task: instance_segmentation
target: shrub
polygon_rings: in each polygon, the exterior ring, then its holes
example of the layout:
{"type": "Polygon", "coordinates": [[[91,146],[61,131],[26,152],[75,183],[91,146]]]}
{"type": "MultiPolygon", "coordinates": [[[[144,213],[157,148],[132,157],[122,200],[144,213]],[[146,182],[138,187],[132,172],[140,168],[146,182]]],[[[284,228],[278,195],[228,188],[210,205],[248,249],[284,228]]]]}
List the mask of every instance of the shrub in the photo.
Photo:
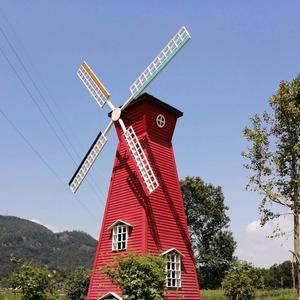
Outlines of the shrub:
{"type": "Polygon", "coordinates": [[[121,256],[116,258],[104,268],[103,272],[117,285],[123,290],[123,300],[163,300],[163,290],[166,276],[165,273],[165,266],[166,262],[163,257],[150,255],[141,256],[135,253],[130,253],[126,256],[121,256]]]}
{"type": "Polygon", "coordinates": [[[91,270],[82,267],[76,269],[68,275],[66,279],[64,284],[64,288],[67,298],[71,300],[85,300],[87,295],[90,279],[91,274],[91,270]]]}
{"type": "Polygon", "coordinates": [[[22,295],[22,299],[27,300],[51,300],[58,299],[57,295],[53,288],[53,280],[52,280],[55,275],[55,271],[51,271],[46,268],[41,267],[33,265],[32,263],[24,262],[20,260],[13,259],[13,262],[17,264],[19,271],[13,273],[10,279],[13,288],[21,290],[22,295]]]}
{"type": "Polygon", "coordinates": [[[230,300],[250,300],[254,298],[255,274],[254,269],[252,265],[246,262],[240,261],[235,261],[232,265],[229,271],[226,275],[222,283],[222,287],[224,288],[224,293],[226,298],[230,300]]]}

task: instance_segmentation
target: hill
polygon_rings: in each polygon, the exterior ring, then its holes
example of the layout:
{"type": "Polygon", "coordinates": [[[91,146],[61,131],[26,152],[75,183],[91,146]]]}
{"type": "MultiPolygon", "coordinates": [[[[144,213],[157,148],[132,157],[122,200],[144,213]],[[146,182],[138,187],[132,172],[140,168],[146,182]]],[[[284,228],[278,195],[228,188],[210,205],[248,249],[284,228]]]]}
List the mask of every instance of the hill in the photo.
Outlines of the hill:
{"type": "Polygon", "coordinates": [[[28,260],[32,260],[36,263],[50,267],[67,271],[75,268],[79,266],[91,267],[95,252],[97,241],[89,235],[80,231],[67,231],[59,233],[54,233],[44,226],[21,218],[10,216],[0,216],[0,279],[9,275],[13,269],[10,259],[11,255],[28,260]]]}

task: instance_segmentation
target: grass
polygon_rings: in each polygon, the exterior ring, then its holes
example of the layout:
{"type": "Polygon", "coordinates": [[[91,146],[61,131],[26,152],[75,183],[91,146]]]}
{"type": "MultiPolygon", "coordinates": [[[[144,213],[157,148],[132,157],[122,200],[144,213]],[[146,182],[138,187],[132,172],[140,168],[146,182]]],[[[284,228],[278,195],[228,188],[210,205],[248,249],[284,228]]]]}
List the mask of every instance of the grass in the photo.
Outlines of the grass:
{"type": "MultiPolygon", "coordinates": [[[[14,293],[11,291],[6,291],[0,290],[0,300],[21,300],[21,294],[19,293],[14,293]]],[[[59,295],[59,299],[61,300],[65,300],[66,298],[62,296],[64,295],[59,295]]]]}
{"type": "Polygon", "coordinates": [[[0,291],[0,299],[3,300],[19,300],[21,299],[21,295],[17,293],[15,295],[13,292],[9,291],[0,291]]]}
{"type": "MultiPolygon", "coordinates": [[[[295,293],[293,289],[280,289],[276,290],[257,290],[255,294],[255,300],[295,300],[296,298],[295,293]]],[[[203,290],[201,291],[203,300],[225,300],[224,294],[222,290],[203,290]]]]}
{"type": "Polygon", "coordinates": [[[224,294],[222,290],[201,290],[202,298],[204,300],[221,300],[225,299],[224,294]]]}
{"type": "Polygon", "coordinates": [[[256,292],[256,299],[263,300],[275,299],[278,300],[292,300],[296,299],[296,295],[294,290],[292,289],[277,289],[279,290],[274,290],[268,291],[260,290],[256,292]]]}
{"type": "MultiPolygon", "coordinates": [[[[276,290],[258,290],[256,291],[255,300],[294,300],[296,299],[294,290],[290,289],[280,289],[276,290]]],[[[222,290],[203,290],[201,291],[202,295],[202,299],[205,300],[226,300],[224,296],[224,294],[222,290]]],[[[2,300],[20,300],[21,298],[20,294],[13,294],[12,292],[8,291],[0,291],[0,298],[2,300]],[[1,298],[2,295],[3,298],[1,298]]]]}

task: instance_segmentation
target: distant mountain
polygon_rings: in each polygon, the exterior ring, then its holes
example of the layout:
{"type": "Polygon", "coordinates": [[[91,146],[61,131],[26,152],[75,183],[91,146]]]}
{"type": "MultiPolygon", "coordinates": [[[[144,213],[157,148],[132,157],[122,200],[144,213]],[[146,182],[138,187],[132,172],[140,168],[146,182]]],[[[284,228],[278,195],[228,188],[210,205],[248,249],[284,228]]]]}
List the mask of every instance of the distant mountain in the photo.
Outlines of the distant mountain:
{"type": "Polygon", "coordinates": [[[39,264],[63,270],[71,270],[79,266],[91,267],[95,252],[97,241],[89,235],[80,231],[67,231],[59,233],[54,233],[44,226],[21,218],[10,216],[0,216],[0,279],[7,276],[13,269],[10,259],[11,255],[28,260],[32,260],[39,264]]]}

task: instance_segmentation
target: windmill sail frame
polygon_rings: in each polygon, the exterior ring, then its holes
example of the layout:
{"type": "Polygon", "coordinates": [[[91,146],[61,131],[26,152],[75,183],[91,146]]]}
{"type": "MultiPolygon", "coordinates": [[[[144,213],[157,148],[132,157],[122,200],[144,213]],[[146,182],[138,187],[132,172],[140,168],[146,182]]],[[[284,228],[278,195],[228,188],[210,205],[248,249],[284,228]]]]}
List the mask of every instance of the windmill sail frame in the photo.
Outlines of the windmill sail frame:
{"type": "Polygon", "coordinates": [[[78,69],[77,74],[97,103],[102,108],[107,102],[112,111],[111,116],[111,121],[103,133],[100,132],[79,166],[69,183],[71,189],[74,193],[78,188],[89,171],[98,156],[107,142],[107,134],[114,122],[119,122],[123,131],[124,137],[126,141],[145,186],[149,194],[155,191],[160,186],[143,149],[132,126],[127,129],[121,117],[122,111],[129,105],[131,101],[137,98],[141,93],[168,64],[175,56],[187,43],[191,38],[189,33],[184,26],[183,26],[167,44],[163,49],[137,79],[133,83],[130,87],[131,96],[124,102],[121,108],[115,107],[109,99],[109,93],[101,82],[86,62],[84,61],[78,69]]]}

